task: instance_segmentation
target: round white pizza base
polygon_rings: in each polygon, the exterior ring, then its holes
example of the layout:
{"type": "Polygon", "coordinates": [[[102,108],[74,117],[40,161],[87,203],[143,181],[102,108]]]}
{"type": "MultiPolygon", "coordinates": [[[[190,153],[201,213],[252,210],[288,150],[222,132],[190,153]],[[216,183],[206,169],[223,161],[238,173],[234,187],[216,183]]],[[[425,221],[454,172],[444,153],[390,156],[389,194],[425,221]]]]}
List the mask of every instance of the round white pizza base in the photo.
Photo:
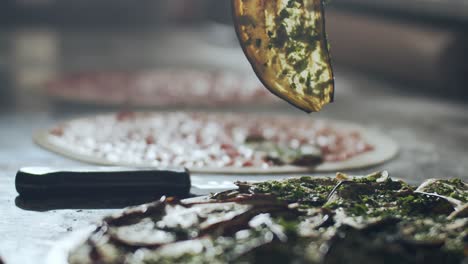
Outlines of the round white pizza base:
{"type": "MultiPolygon", "coordinates": [[[[350,123],[338,121],[326,121],[332,126],[338,130],[350,130],[359,132],[361,136],[366,142],[374,147],[373,151],[366,152],[346,160],[335,162],[325,162],[315,167],[281,166],[275,166],[266,168],[244,167],[187,167],[191,172],[196,173],[223,174],[270,174],[293,173],[320,172],[334,172],[338,171],[359,169],[379,165],[395,157],[398,152],[398,146],[395,141],[380,132],[350,123]]],[[[72,159],[84,162],[98,165],[115,166],[140,167],[152,167],[153,165],[149,163],[127,163],[119,161],[115,162],[99,157],[74,151],[57,143],[47,130],[38,132],[33,136],[36,144],[48,150],[72,159]]]]}

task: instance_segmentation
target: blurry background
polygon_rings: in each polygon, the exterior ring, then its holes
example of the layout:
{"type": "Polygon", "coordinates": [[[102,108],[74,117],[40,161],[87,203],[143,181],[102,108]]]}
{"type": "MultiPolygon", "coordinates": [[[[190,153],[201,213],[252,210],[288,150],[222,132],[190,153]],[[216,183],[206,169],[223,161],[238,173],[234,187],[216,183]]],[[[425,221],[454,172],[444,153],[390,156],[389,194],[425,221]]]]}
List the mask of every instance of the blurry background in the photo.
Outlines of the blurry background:
{"type": "MultiPolygon", "coordinates": [[[[0,63],[1,97],[5,104],[17,103],[25,89],[27,94],[38,92],[38,96],[44,95],[40,90],[44,82],[62,73],[96,70],[122,70],[154,67],[159,65],[176,64],[207,64],[211,66],[249,70],[238,46],[231,23],[229,0],[140,0],[136,2],[125,0],[5,0],[0,3],[0,63]]],[[[402,89],[425,95],[440,96],[465,101],[468,93],[465,84],[468,78],[468,3],[461,0],[436,1],[432,0],[332,0],[327,12],[328,29],[335,67],[351,69],[393,82],[409,84],[402,89]]]]}

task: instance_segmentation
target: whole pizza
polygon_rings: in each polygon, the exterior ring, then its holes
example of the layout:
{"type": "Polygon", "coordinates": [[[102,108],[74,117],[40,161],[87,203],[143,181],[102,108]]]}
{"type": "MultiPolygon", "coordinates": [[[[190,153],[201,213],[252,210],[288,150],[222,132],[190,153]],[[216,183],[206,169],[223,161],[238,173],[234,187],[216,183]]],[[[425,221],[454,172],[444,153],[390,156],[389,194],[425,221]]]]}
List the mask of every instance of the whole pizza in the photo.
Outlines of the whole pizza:
{"type": "Polygon", "coordinates": [[[114,114],[108,114],[68,121],[36,135],[36,142],[45,147],[66,156],[88,162],[106,165],[146,166],[165,167],[185,167],[191,170],[200,172],[249,173],[298,172],[315,170],[324,171],[357,168],[381,163],[395,155],[398,149],[392,140],[377,132],[347,123],[316,120],[283,115],[221,114],[172,112],[164,113],[149,112],[143,113],[122,112],[114,114]]]}
{"type": "Polygon", "coordinates": [[[67,250],[52,251],[50,259],[63,260],[54,263],[84,264],[98,263],[102,264],[121,263],[135,264],[164,263],[366,263],[465,263],[468,259],[468,185],[459,179],[431,180],[418,187],[390,178],[387,172],[378,172],[365,177],[352,177],[339,173],[336,178],[305,177],[255,183],[237,182],[238,189],[215,194],[208,198],[182,201],[164,198],[157,202],[126,210],[121,214],[106,218],[80,239],[68,238],[69,246],[67,250]]]}
{"type": "Polygon", "coordinates": [[[190,69],[162,68],[153,70],[129,72],[95,72],[68,74],[47,83],[47,91],[50,97],[65,101],[101,105],[122,105],[143,107],[186,106],[214,106],[271,103],[278,100],[269,93],[255,77],[248,74],[223,70],[215,71],[190,69]]]}

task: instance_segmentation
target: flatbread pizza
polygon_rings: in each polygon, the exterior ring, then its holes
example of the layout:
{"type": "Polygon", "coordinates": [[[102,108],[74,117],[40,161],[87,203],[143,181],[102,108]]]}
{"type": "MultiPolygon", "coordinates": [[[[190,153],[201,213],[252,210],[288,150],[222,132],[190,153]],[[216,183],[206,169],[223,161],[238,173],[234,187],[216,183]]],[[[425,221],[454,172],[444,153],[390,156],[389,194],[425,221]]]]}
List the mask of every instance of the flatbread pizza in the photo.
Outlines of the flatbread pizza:
{"type": "Polygon", "coordinates": [[[305,177],[255,183],[237,182],[238,189],[215,194],[208,198],[181,201],[171,198],[163,198],[159,201],[126,210],[116,215],[106,218],[98,225],[70,237],[56,246],[49,256],[49,264],[101,264],[124,263],[132,264],[165,263],[361,263],[464,263],[467,259],[468,217],[466,207],[468,196],[467,184],[460,179],[434,180],[422,187],[434,191],[429,194],[402,181],[393,179],[384,171],[361,177],[353,177],[340,173],[334,178],[305,177]],[[448,191],[457,194],[456,198],[444,195],[448,191]]]}
{"type": "Polygon", "coordinates": [[[123,112],[114,114],[107,114],[68,121],[35,135],[35,141],[43,147],[68,157],[95,164],[108,165],[155,167],[182,166],[194,172],[219,173],[274,173],[341,170],[360,168],[379,164],[395,156],[398,148],[394,141],[378,132],[348,123],[318,120],[282,115],[225,114],[172,112],[168,113],[144,112],[123,112]]]}

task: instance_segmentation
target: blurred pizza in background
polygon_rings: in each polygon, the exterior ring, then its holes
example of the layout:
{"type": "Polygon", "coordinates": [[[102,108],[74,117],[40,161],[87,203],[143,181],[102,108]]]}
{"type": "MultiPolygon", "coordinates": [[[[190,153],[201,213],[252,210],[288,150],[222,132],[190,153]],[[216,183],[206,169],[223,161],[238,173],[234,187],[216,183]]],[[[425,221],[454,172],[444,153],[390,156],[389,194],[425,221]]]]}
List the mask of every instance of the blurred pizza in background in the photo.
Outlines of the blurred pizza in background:
{"type": "Polygon", "coordinates": [[[220,70],[168,69],[157,69],[137,72],[100,72],[76,73],[62,76],[47,83],[47,92],[49,96],[60,101],[97,105],[114,106],[162,107],[173,106],[216,106],[231,105],[266,104],[278,101],[258,80],[254,75],[244,74],[236,72],[220,70]]]}

